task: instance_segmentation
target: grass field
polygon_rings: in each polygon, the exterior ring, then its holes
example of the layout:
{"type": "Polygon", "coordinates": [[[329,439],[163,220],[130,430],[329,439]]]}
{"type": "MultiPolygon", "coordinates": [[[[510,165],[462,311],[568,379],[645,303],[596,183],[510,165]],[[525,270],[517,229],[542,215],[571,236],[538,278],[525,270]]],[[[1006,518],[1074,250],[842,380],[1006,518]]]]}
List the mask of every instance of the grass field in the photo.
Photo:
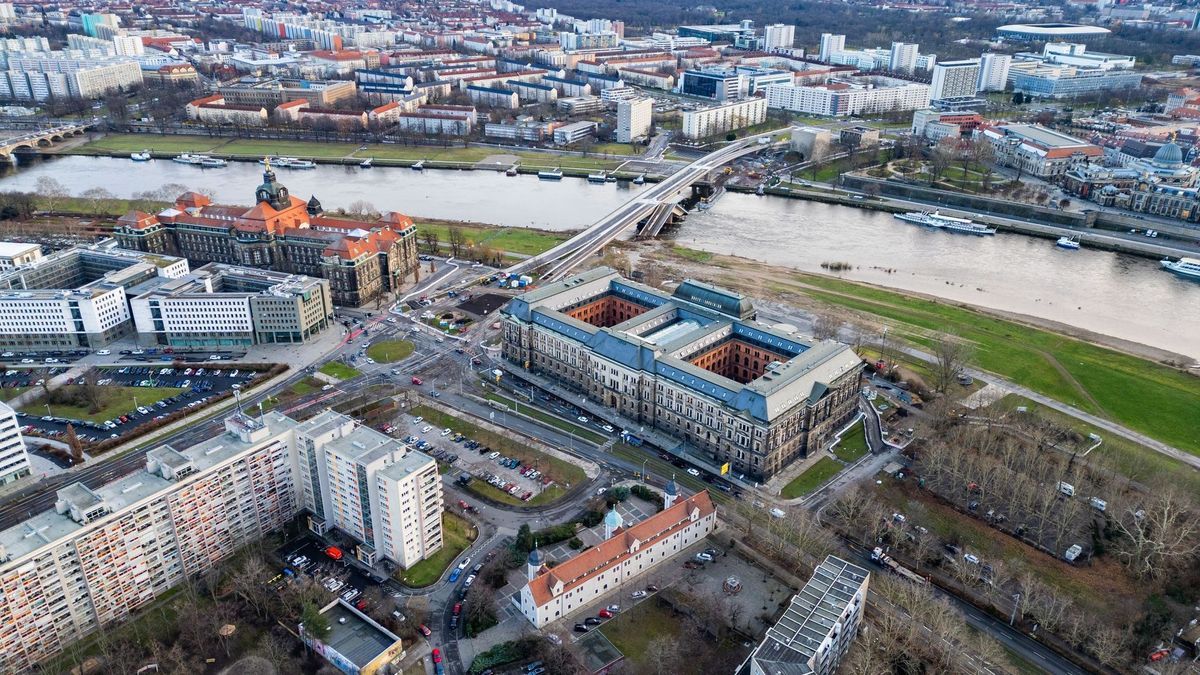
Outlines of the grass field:
{"type": "Polygon", "coordinates": [[[325,384],[313,377],[309,377],[293,385],[290,389],[292,393],[298,396],[302,396],[320,390],[325,384]]]}
{"type": "Polygon", "coordinates": [[[804,292],[825,302],[866,312],[925,331],[952,332],[972,343],[974,364],[1047,396],[1108,419],[1189,452],[1200,454],[1200,379],[1156,363],[1037,328],[995,318],[978,311],[824,277],[798,274],[796,280],[819,289],[804,292]]]}
{"type": "Polygon", "coordinates": [[[202,134],[183,136],[163,136],[151,134],[111,134],[82,146],[79,152],[99,154],[135,152],[144,149],[162,153],[196,152],[253,157],[280,155],[314,158],[368,158],[414,162],[420,160],[472,165],[494,155],[515,155],[523,165],[534,167],[559,166],[581,170],[614,169],[622,162],[622,158],[608,159],[597,155],[604,154],[624,156],[631,153],[621,151],[623,144],[613,144],[604,151],[592,150],[587,157],[549,152],[512,151],[498,148],[470,147],[405,146],[388,144],[369,144],[363,149],[356,143],[280,140],[240,139],[207,136],[202,134]]]}
{"type": "Polygon", "coordinates": [[[818,488],[843,469],[843,465],[828,457],[823,457],[786,485],[781,492],[782,498],[791,499],[805,496],[818,488]]]}
{"type": "Polygon", "coordinates": [[[423,240],[420,240],[420,232],[432,232],[437,234],[442,249],[448,249],[449,231],[453,228],[460,229],[469,244],[479,244],[500,251],[528,255],[540,254],[567,239],[567,235],[522,228],[481,227],[473,226],[453,226],[441,223],[417,223],[419,243],[419,248],[424,252],[425,248],[423,240]]]}
{"type": "Polygon", "coordinates": [[[868,453],[869,449],[866,442],[864,425],[861,420],[844,433],[838,443],[833,449],[835,455],[844,462],[850,464],[856,461],[868,453]]]}
{"type": "MultiPolygon", "coordinates": [[[[102,406],[98,412],[89,412],[88,407],[50,404],[50,409],[53,416],[86,421],[101,422],[134,410],[139,406],[147,406],[185,391],[185,389],[166,387],[135,387],[107,386],[101,388],[100,399],[102,406]]],[[[46,410],[45,397],[40,398],[20,409],[31,415],[44,415],[46,410]]],[[[72,384],[61,388],[62,393],[69,393],[78,388],[72,384]]]]}
{"type": "Polygon", "coordinates": [[[494,393],[490,393],[485,397],[489,400],[506,405],[509,409],[532,418],[536,419],[598,445],[603,444],[607,439],[603,435],[584,428],[534,407],[494,393]]]}
{"type": "Polygon", "coordinates": [[[709,252],[679,246],[675,246],[671,248],[675,254],[692,261],[700,263],[707,262],[712,259],[713,254],[709,252]]]}
{"type": "Polygon", "coordinates": [[[1188,494],[1200,494],[1200,473],[1180,463],[1149,448],[1109,433],[1052,409],[1044,407],[1026,398],[1009,394],[993,405],[1010,411],[1019,406],[1026,406],[1030,413],[1072,429],[1086,439],[1089,433],[1097,434],[1103,439],[1101,444],[1087,458],[1111,461],[1119,473],[1148,486],[1173,484],[1188,494]]]}
{"type": "Polygon", "coordinates": [[[7,401],[14,399],[29,389],[29,387],[15,387],[11,388],[6,388],[0,389],[0,400],[7,401]]]}
{"type": "Polygon", "coordinates": [[[626,660],[634,666],[632,672],[646,673],[655,672],[656,655],[646,651],[650,643],[659,638],[672,638],[679,635],[682,624],[665,606],[660,605],[656,598],[651,597],[603,624],[600,630],[611,643],[625,655],[626,660]]]}
{"type": "Polygon", "coordinates": [[[371,344],[367,349],[367,356],[379,363],[392,363],[403,360],[412,354],[415,348],[414,344],[406,340],[383,340],[371,344]]]}
{"type": "MultiPolygon", "coordinates": [[[[507,436],[485,430],[472,423],[444,413],[428,406],[415,406],[410,412],[424,417],[426,422],[440,428],[449,428],[499,452],[506,456],[520,459],[523,464],[535,465],[542,474],[551,478],[561,489],[550,488],[541,491],[528,502],[514,501],[527,505],[543,504],[553,501],[572,485],[576,484],[586,479],[586,475],[582,468],[563,460],[531,448],[507,436]]],[[[472,481],[472,486],[482,481],[472,481]]]]}
{"type": "Polygon", "coordinates": [[[472,524],[456,514],[447,511],[442,514],[443,536],[443,546],[431,556],[407,569],[396,572],[396,578],[404,585],[415,588],[425,587],[436,582],[457,557],[477,538],[478,532],[472,524]]]}
{"type": "Polygon", "coordinates": [[[337,361],[330,361],[322,366],[319,370],[323,373],[332,377],[338,378],[340,380],[348,380],[361,374],[357,369],[337,361]]]}

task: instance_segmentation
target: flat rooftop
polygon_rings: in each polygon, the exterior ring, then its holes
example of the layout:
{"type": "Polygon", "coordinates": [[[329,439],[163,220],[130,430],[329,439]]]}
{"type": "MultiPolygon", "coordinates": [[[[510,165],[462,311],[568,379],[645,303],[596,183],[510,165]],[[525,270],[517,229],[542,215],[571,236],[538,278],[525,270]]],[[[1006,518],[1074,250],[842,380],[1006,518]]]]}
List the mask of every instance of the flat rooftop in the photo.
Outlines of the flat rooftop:
{"type": "MultiPolygon", "coordinates": [[[[58,491],[59,499],[74,505],[82,511],[103,503],[114,513],[175,486],[177,483],[143,470],[96,487],[85,488],[79,483],[69,485],[58,491]]],[[[60,514],[52,509],[34,515],[19,525],[0,531],[0,547],[10,559],[18,559],[60,539],[71,536],[86,528],[93,527],[95,522],[83,525],[73,520],[68,513],[60,514]]],[[[151,452],[159,452],[178,463],[185,458],[191,461],[197,475],[258,445],[260,441],[244,441],[236,432],[226,432],[179,452],[165,445],[151,452]]],[[[265,414],[261,420],[243,415],[232,416],[226,420],[227,428],[254,429],[265,427],[271,436],[296,427],[298,423],[280,413],[272,411],[265,414]]]]}
{"type": "Polygon", "coordinates": [[[366,620],[356,612],[347,607],[340,600],[322,614],[328,619],[330,631],[321,641],[349,660],[360,669],[365,667],[399,640],[399,638],[381,627],[366,620]]]}
{"type": "Polygon", "coordinates": [[[31,249],[41,249],[39,244],[12,242],[0,242],[0,257],[10,257],[22,254],[31,249]]]}
{"type": "Polygon", "coordinates": [[[1006,134],[1013,135],[1042,145],[1049,148],[1082,146],[1091,144],[1084,140],[1042,127],[1035,125],[1012,124],[1001,126],[1006,134]]]}

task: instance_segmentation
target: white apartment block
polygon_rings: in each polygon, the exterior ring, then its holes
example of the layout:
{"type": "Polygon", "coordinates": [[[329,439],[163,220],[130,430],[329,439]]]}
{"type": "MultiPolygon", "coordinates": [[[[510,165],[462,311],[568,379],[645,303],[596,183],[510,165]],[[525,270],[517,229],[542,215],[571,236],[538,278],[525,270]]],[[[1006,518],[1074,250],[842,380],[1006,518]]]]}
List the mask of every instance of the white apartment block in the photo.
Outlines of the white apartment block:
{"type": "Polygon", "coordinates": [[[981,55],[980,60],[977,91],[1004,91],[1012,61],[1012,56],[1008,54],[993,53],[989,52],[981,55]]]}
{"type": "Polygon", "coordinates": [[[116,54],[122,56],[138,56],[143,55],[145,51],[144,44],[140,36],[120,35],[115,35],[112,40],[115,47],[116,54]]]}
{"type": "Polygon", "coordinates": [[[795,27],[794,25],[780,24],[772,24],[764,27],[764,41],[763,46],[764,50],[770,52],[782,49],[788,49],[793,48],[795,27]]]}
{"type": "Polygon", "coordinates": [[[599,599],[633,579],[641,576],[703,539],[715,529],[717,524],[715,508],[707,492],[700,492],[682,501],[668,504],[664,510],[627,528],[615,529],[606,540],[553,567],[544,567],[538,550],[531,552],[527,566],[528,582],[513,599],[525,617],[538,628],[592,605],[599,599]]]}
{"type": "Polygon", "coordinates": [[[909,73],[913,72],[916,66],[916,62],[919,52],[919,45],[915,43],[893,42],[890,49],[888,69],[892,71],[909,73]]]}
{"type": "Polygon", "coordinates": [[[343,531],[358,541],[354,557],[369,566],[385,557],[406,568],[441,548],[443,499],[440,478],[435,460],[422,453],[411,451],[401,442],[359,424],[345,415],[327,411],[305,423],[303,434],[313,442],[301,449],[300,470],[304,506],[314,513],[310,518],[311,527],[320,534],[332,527],[343,531]]]}
{"type": "MultiPolygon", "coordinates": [[[[331,474],[322,459],[328,450],[339,458],[351,454],[357,442],[396,459],[377,470],[389,500],[385,510],[393,523],[406,518],[423,526],[412,531],[383,528],[376,530],[407,544],[405,563],[412,564],[417,551],[432,552],[440,545],[441,492],[434,460],[343,416],[328,411],[302,424],[274,411],[254,417],[239,413],[227,418],[222,435],[181,451],[164,445],[147,452],[145,470],[92,489],[78,482],[58,491],[55,510],[40,513],[0,533],[0,637],[0,672],[22,672],[94,631],[120,621],[186,579],[205,572],[246,545],[285,525],[305,509],[312,510],[314,523],[324,522],[322,506],[331,502],[331,474]],[[422,521],[408,513],[417,510],[422,521]]],[[[372,515],[381,511],[371,504],[372,515]]]]}
{"type": "Polygon", "coordinates": [[[977,92],[981,62],[979,58],[966,60],[941,62],[934,66],[930,88],[930,100],[937,100],[974,97],[977,92]]]}
{"type": "Polygon", "coordinates": [[[778,622],[767,630],[766,636],[737,671],[757,675],[771,675],[784,672],[817,675],[834,675],[861,626],[867,599],[870,575],[867,570],[830,555],[815,570],[812,577],[793,598],[788,608],[778,622]]]}
{"type": "Polygon", "coordinates": [[[693,140],[705,138],[760,124],[766,120],[768,99],[756,97],[699,110],[683,112],[682,130],[685,137],[693,140]]]}
{"type": "Polygon", "coordinates": [[[649,98],[640,98],[636,99],[617,101],[617,119],[616,138],[618,142],[629,143],[649,135],[652,127],[653,100],[649,98]]]}
{"type": "Polygon", "coordinates": [[[5,86],[0,78],[0,97],[19,98],[19,93],[11,81],[23,74],[31,83],[37,79],[44,79],[49,83],[60,78],[66,83],[66,96],[84,98],[98,98],[111,91],[125,89],[143,84],[142,69],[136,60],[125,57],[76,58],[64,52],[49,52],[9,57],[7,71],[10,91],[4,92],[5,86]]]}
{"type": "Polygon", "coordinates": [[[29,475],[31,471],[29,460],[14,409],[0,401],[0,485],[4,485],[29,475]]]}
{"type": "Polygon", "coordinates": [[[826,84],[807,86],[770,86],[766,88],[766,99],[770,107],[813,115],[830,116],[842,116],[883,113],[891,111],[918,110],[929,106],[930,90],[928,85],[890,78],[870,77],[866,78],[845,78],[835,79],[826,84]]]}
{"type": "Polygon", "coordinates": [[[820,39],[819,60],[825,62],[830,62],[832,55],[845,51],[845,35],[841,35],[828,33],[823,33],[820,39]]]}

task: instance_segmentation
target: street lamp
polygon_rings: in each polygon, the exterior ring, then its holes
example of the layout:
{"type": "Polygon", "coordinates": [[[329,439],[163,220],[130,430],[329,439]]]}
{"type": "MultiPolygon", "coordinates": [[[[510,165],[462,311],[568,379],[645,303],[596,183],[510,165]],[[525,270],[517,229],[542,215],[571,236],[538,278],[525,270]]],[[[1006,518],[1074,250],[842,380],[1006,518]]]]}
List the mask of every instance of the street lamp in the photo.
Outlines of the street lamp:
{"type": "Polygon", "coordinates": [[[642,469],[641,478],[643,482],[648,485],[648,482],[646,474],[646,467],[648,460],[648,458],[643,461],[643,465],[642,469]]]}

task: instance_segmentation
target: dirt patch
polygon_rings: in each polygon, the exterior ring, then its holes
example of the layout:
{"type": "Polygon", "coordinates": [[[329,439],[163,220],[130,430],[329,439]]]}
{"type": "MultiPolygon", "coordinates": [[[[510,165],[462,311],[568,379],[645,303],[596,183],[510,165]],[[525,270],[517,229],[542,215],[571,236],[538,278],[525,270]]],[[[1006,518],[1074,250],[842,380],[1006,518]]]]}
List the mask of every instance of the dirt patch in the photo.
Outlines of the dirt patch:
{"type": "Polygon", "coordinates": [[[497,154],[495,155],[489,155],[475,164],[475,168],[480,169],[487,169],[503,171],[520,162],[519,156],[508,154],[497,154]]]}

